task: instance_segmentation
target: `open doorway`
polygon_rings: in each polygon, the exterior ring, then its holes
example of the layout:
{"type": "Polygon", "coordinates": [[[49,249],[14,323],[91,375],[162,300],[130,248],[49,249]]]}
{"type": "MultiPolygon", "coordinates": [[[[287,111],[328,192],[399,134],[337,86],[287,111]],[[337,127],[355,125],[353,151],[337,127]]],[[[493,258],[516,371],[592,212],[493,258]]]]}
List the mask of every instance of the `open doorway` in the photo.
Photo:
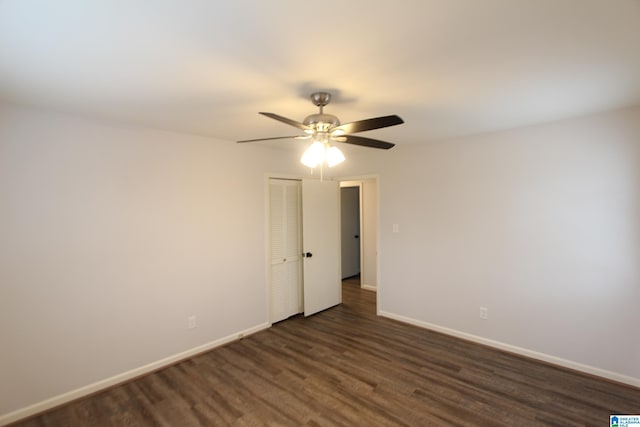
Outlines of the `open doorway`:
{"type": "Polygon", "coordinates": [[[341,204],[341,260],[342,280],[348,279],[359,280],[361,272],[360,220],[361,214],[360,189],[361,185],[355,185],[340,188],[341,204]]]}
{"type": "Polygon", "coordinates": [[[366,177],[368,178],[340,181],[341,201],[341,225],[342,271],[343,284],[347,281],[353,285],[356,281],[361,289],[377,292],[378,279],[377,250],[378,227],[377,178],[366,177]]]}

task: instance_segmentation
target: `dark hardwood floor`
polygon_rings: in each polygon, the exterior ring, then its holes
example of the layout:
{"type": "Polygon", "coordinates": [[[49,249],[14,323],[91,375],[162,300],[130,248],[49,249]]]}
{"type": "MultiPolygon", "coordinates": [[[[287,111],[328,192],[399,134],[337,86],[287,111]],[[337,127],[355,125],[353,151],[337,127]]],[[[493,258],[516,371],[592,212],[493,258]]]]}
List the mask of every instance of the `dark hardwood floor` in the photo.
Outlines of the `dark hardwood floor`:
{"type": "Polygon", "coordinates": [[[298,316],[276,324],[271,328],[157,372],[45,413],[17,424],[23,426],[178,426],[257,425],[424,426],[428,425],[509,426],[608,426],[610,414],[640,414],[640,390],[549,365],[387,319],[375,316],[375,293],[361,290],[355,279],[343,283],[343,304],[308,318],[298,316]]]}

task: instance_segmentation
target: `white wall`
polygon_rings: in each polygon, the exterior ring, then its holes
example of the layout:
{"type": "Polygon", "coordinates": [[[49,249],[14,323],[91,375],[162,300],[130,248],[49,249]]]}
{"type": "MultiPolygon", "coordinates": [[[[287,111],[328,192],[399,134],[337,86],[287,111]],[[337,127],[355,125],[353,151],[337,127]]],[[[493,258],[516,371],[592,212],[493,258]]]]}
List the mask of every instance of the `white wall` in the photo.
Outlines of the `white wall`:
{"type": "Polygon", "coordinates": [[[297,166],[296,152],[157,131],[113,126],[55,114],[5,107],[0,109],[0,420],[6,414],[221,339],[267,325],[265,257],[265,172],[292,172],[297,166]],[[187,329],[187,316],[197,315],[197,329],[187,329]]]}
{"type": "MultiPolygon", "coordinates": [[[[265,173],[301,174],[308,172],[297,165],[300,152],[223,142],[201,137],[106,125],[56,114],[0,107],[0,425],[4,415],[59,395],[267,324],[265,262],[265,173]],[[187,330],[187,316],[197,315],[198,328],[187,330]]],[[[349,149],[346,163],[324,173],[336,176],[360,176],[379,173],[381,220],[379,304],[385,314],[535,351],[610,372],[638,383],[640,376],[640,343],[636,338],[640,317],[640,142],[640,110],[636,109],[547,125],[418,147],[399,145],[392,150],[349,149]],[[489,320],[479,321],[478,307],[489,307],[489,320]],[[400,225],[399,233],[391,232],[394,222],[400,225]]]]}
{"type": "Polygon", "coordinates": [[[396,146],[381,167],[381,249],[380,308],[386,315],[485,341],[491,340],[574,366],[640,385],[640,343],[638,339],[640,291],[640,108],[425,146],[396,146]],[[479,320],[480,305],[489,309],[489,320],[479,320]],[[398,234],[392,232],[393,223],[400,225],[398,234]]]}

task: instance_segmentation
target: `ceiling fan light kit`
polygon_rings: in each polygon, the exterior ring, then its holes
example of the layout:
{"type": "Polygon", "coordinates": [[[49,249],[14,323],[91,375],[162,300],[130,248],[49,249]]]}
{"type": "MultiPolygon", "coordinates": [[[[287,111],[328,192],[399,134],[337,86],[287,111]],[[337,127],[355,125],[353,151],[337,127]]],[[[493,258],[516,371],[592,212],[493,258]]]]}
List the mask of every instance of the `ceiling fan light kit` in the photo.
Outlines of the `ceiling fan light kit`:
{"type": "Polygon", "coordinates": [[[319,165],[324,161],[326,149],[324,145],[320,141],[315,141],[306,149],[301,158],[301,163],[308,167],[313,168],[319,165]]]}
{"type": "Polygon", "coordinates": [[[260,112],[260,114],[302,130],[305,135],[282,137],[265,138],[237,141],[239,143],[293,138],[298,139],[311,139],[311,143],[302,156],[301,163],[311,168],[321,166],[326,162],[327,166],[332,167],[343,162],[346,158],[339,148],[331,144],[331,142],[338,142],[380,149],[391,149],[395,144],[374,139],[350,135],[350,134],[402,124],[404,121],[397,115],[385,116],[357,121],[342,125],[336,116],[324,113],[324,107],[331,101],[331,94],[327,92],[316,92],[311,95],[311,102],[319,108],[319,113],[310,115],[300,122],[272,113],[260,112]]]}
{"type": "Polygon", "coordinates": [[[346,158],[340,149],[334,146],[330,146],[326,151],[326,160],[329,167],[332,167],[343,162],[346,158]]]}
{"type": "Polygon", "coordinates": [[[319,141],[314,141],[303,154],[301,158],[301,163],[307,167],[314,168],[322,164],[326,159],[327,166],[332,167],[343,162],[345,160],[345,156],[338,147],[323,143],[319,141]]]}

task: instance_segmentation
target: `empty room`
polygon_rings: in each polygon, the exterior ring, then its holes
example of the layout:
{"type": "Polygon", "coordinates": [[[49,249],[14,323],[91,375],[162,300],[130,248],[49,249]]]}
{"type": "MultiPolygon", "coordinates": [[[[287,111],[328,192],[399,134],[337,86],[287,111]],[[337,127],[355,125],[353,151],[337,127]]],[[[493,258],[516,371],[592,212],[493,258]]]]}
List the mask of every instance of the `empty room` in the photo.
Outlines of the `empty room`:
{"type": "Polygon", "coordinates": [[[30,426],[363,425],[567,426],[640,425],[640,0],[382,0],[310,3],[290,0],[79,1],[1,0],[0,5],[0,425],[30,426]]]}

